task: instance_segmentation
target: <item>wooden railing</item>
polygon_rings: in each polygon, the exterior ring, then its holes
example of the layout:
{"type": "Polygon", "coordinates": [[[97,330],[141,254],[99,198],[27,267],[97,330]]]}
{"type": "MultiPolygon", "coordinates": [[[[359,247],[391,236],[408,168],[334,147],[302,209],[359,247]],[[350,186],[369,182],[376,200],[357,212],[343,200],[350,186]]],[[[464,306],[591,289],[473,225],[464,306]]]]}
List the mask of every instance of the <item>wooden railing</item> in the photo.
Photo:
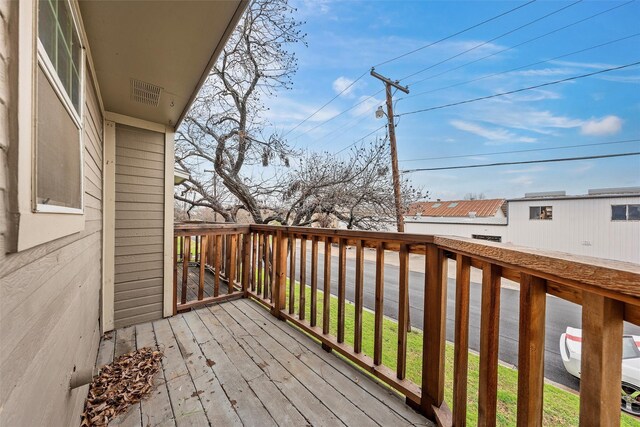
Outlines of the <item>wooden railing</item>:
{"type": "MultiPolygon", "coordinates": [[[[580,424],[584,426],[617,425],[620,421],[620,396],[623,320],[640,325],[640,266],[536,250],[468,239],[421,235],[258,225],[244,226],[215,226],[177,230],[176,235],[183,236],[229,236],[242,243],[242,250],[227,249],[230,264],[240,260],[235,270],[230,265],[226,271],[240,281],[238,293],[255,299],[270,308],[273,315],[290,322],[320,341],[324,349],[335,351],[406,396],[406,402],[442,425],[465,425],[467,416],[470,277],[472,266],[482,271],[481,298],[478,409],[478,425],[496,425],[498,382],[498,357],[501,281],[504,277],[520,284],[517,421],[520,426],[542,426],[546,295],[552,295],[582,306],[582,371],[580,401],[580,424]],[[420,254],[424,259],[422,356],[421,381],[415,383],[407,379],[407,332],[409,328],[409,254],[420,254]],[[390,250],[398,259],[397,349],[392,369],[382,363],[385,265],[390,250]],[[455,346],[452,411],[444,403],[445,382],[444,374],[448,265],[448,258],[456,261],[455,288],[455,346]],[[363,288],[371,285],[375,291],[373,345],[372,355],[363,354],[363,288]],[[354,324],[352,345],[345,342],[345,312],[348,248],[355,251],[353,283],[354,324]],[[365,283],[365,248],[375,249],[375,283],[365,283]],[[331,294],[337,295],[337,322],[335,335],[331,331],[331,294]],[[338,272],[332,271],[332,253],[336,249],[338,256],[338,272]],[[337,289],[331,289],[331,277],[337,273],[337,289]],[[319,302],[319,277],[321,273],[323,294],[319,302]]],[[[212,272],[225,271],[218,263],[221,257],[214,254],[212,272]]],[[[215,295],[210,300],[202,299],[197,303],[216,301],[215,295]]],[[[183,303],[177,309],[196,306],[183,303]]],[[[186,262],[177,253],[176,261],[186,262]]]]}
{"type": "Polygon", "coordinates": [[[249,277],[247,269],[243,270],[242,266],[248,264],[250,244],[249,226],[229,226],[221,225],[209,226],[185,224],[174,226],[174,260],[173,264],[174,300],[174,313],[194,308],[208,304],[246,296],[246,291],[249,277]]]}

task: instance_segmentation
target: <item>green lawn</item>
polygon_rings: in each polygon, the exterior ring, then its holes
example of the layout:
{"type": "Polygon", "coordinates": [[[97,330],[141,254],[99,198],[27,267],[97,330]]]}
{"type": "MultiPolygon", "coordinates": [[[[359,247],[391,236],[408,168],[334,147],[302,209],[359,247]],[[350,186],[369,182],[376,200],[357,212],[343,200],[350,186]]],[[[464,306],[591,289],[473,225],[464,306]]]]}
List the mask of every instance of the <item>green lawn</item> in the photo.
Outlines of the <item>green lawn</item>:
{"type": "MultiPolygon", "coordinates": [[[[552,426],[578,426],[579,399],[576,395],[548,384],[544,385],[544,424],[552,426]]],[[[499,384],[497,416],[498,425],[507,426],[516,425],[517,380],[517,370],[502,366],[498,367],[499,384]]],[[[414,330],[408,334],[407,351],[407,379],[419,384],[421,377],[422,332],[414,330]]],[[[479,357],[471,352],[469,358],[467,419],[471,426],[477,424],[477,402],[479,357]]],[[[396,369],[397,335],[397,321],[384,317],[383,326],[383,364],[392,369],[396,369]]],[[[362,350],[367,355],[373,358],[374,332],[374,314],[364,309],[363,316],[363,337],[362,350]]],[[[445,401],[452,408],[454,345],[447,342],[445,366],[445,401]]],[[[355,307],[347,302],[345,310],[345,341],[353,346],[355,307]]],[[[337,319],[338,301],[336,297],[331,297],[330,333],[335,336],[337,332],[337,319]]],[[[623,413],[621,420],[621,426],[640,426],[639,420],[623,413]]],[[[322,292],[318,291],[318,312],[317,324],[322,326],[322,292]]],[[[306,288],[306,320],[310,319],[310,287],[306,288]]],[[[298,311],[298,297],[299,287],[296,283],[296,314],[298,311]]],[[[288,283],[287,285],[287,305],[288,303],[288,283]]]]}

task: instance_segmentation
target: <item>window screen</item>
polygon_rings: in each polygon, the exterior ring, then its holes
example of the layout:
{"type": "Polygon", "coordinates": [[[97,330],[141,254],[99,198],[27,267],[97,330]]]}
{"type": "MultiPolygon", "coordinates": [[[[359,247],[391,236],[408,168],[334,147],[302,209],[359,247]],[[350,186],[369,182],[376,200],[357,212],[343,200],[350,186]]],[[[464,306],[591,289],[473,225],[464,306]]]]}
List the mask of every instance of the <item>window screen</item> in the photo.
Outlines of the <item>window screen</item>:
{"type": "Polygon", "coordinates": [[[39,205],[53,206],[82,209],[81,198],[82,185],[81,168],[80,137],[79,130],[64,106],[60,101],[49,80],[45,75],[42,69],[38,67],[37,91],[38,95],[36,157],[36,200],[39,205]]]}
{"type": "Polygon", "coordinates": [[[38,16],[38,37],[57,75],[77,114],[80,115],[80,105],[81,99],[80,95],[81,87],[80,70],[82,59],[81,45],[68,2],[64,0],[40,0],[38,16]]]}

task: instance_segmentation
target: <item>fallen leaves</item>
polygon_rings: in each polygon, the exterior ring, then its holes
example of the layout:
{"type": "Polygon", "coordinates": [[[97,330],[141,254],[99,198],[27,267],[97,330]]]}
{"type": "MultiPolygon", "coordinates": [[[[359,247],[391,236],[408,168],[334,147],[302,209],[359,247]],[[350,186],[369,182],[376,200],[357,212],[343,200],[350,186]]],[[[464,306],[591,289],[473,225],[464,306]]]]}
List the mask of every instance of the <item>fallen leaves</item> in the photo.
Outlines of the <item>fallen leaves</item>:
{"type": "Polygon", "coordinates": [[[128,407],[138,402],[152,392],[154,375],[161,369],[162,352],[146,347],[133,352],[122,355],[112,363],[101,368],[99,375],[94,378],[90,386],[89,393],[85,403],[85,409],[82,415],[81,427],[96,426],[105,426],[118,415],[126,411],[128,407]]]}

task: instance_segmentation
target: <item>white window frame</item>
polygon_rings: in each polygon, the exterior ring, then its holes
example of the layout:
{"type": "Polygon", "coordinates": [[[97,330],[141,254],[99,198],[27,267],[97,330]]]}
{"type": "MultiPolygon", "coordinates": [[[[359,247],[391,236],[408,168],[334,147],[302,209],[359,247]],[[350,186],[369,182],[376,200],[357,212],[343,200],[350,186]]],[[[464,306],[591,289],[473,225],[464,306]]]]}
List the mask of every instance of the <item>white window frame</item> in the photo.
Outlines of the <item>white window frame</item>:
{"type": "MultiPolygon", "coordinates": [[[[76,111],[75,107],[56,71],[55,68],[38,36],[36,37],[37,41],[37,66],[41,68],[65,109],[73,121],[78,130],[80,157],[80,208],[74,208],[52,205],[48,205],[37,203],[37,149],[34,158],[34,181],[33,208],[35,212],[59,213],[82,215],[84,211],[84,136],[83,128],[85,89],[85,63],[86,59],[84,45],[82,41],[80,29],[78,23],[77,11],[73,7],[69,0],[64,0],[67,4],[71,12],[71,17],[78,39],[82,45],[80,50],[79,79],[80,96],[79,97],[79,111],[76,111]]],[[[36,15],[37,17],[39,4],[36,4],[36,15]]],[[[37,104],[37,92],[35,98],[37,104]]]]}
{"type": "Polygon", "coordinates": [[[552,221],[553,219],[553,205],[531,205],[533,206],[529,206],[529,213],[528,211],[530,221],[552,221]],[[531,208],[538,208],[541,213],[543,208],[551,208],[551,218],[539,218],[541,217],[533,218],[531,216],[531,208]]]}
{"type": "Polygon", "coordinates": [[[617,205],[612,204],[611,207],[611,222],[635,222],[640,221],[640,219],[630,219],[629,216],[629,210],[630,206],[635,206],[639,204],[637,203],[626,203],[622,204],[615,204],[617,205]],[[615,206],[624,206],[625,208],[625,218],[623,219],[614,219],[613,216],[613,207],[615,206]]]}
{"type": "MultiPolygon", "coordinates": [[[[84,195],[84,152],[83,123],[86,71],[86,50],[82,48],[81,75],[80,111],[74,116],[75,110],[64,89],[60,95],[60,82],[55,73],[51,73],[51,63],[47,64],[39,52],[38,27],[38,0],[26,0],[18,2],[18,85],[17,118],[18,122],[16,167],[17,171],[16,191],[17,195],[17,235],[12,250],[21,251],[85,230],[84,195]],[[79,126],[79,142],[81,169],[81,209],[40,205],[36,204],[36,145],[37,129],[36,125],[37,109],[37,72],[40,65],[50,80],[61,101],[67,110],[71,107],[71,116],[75,124],[79,126]]],[[[73,21],[81,44],[86,47],[86,39],[80,24],[81,20],[76,2],[67,0],[70,7],[73,21]]]]}

